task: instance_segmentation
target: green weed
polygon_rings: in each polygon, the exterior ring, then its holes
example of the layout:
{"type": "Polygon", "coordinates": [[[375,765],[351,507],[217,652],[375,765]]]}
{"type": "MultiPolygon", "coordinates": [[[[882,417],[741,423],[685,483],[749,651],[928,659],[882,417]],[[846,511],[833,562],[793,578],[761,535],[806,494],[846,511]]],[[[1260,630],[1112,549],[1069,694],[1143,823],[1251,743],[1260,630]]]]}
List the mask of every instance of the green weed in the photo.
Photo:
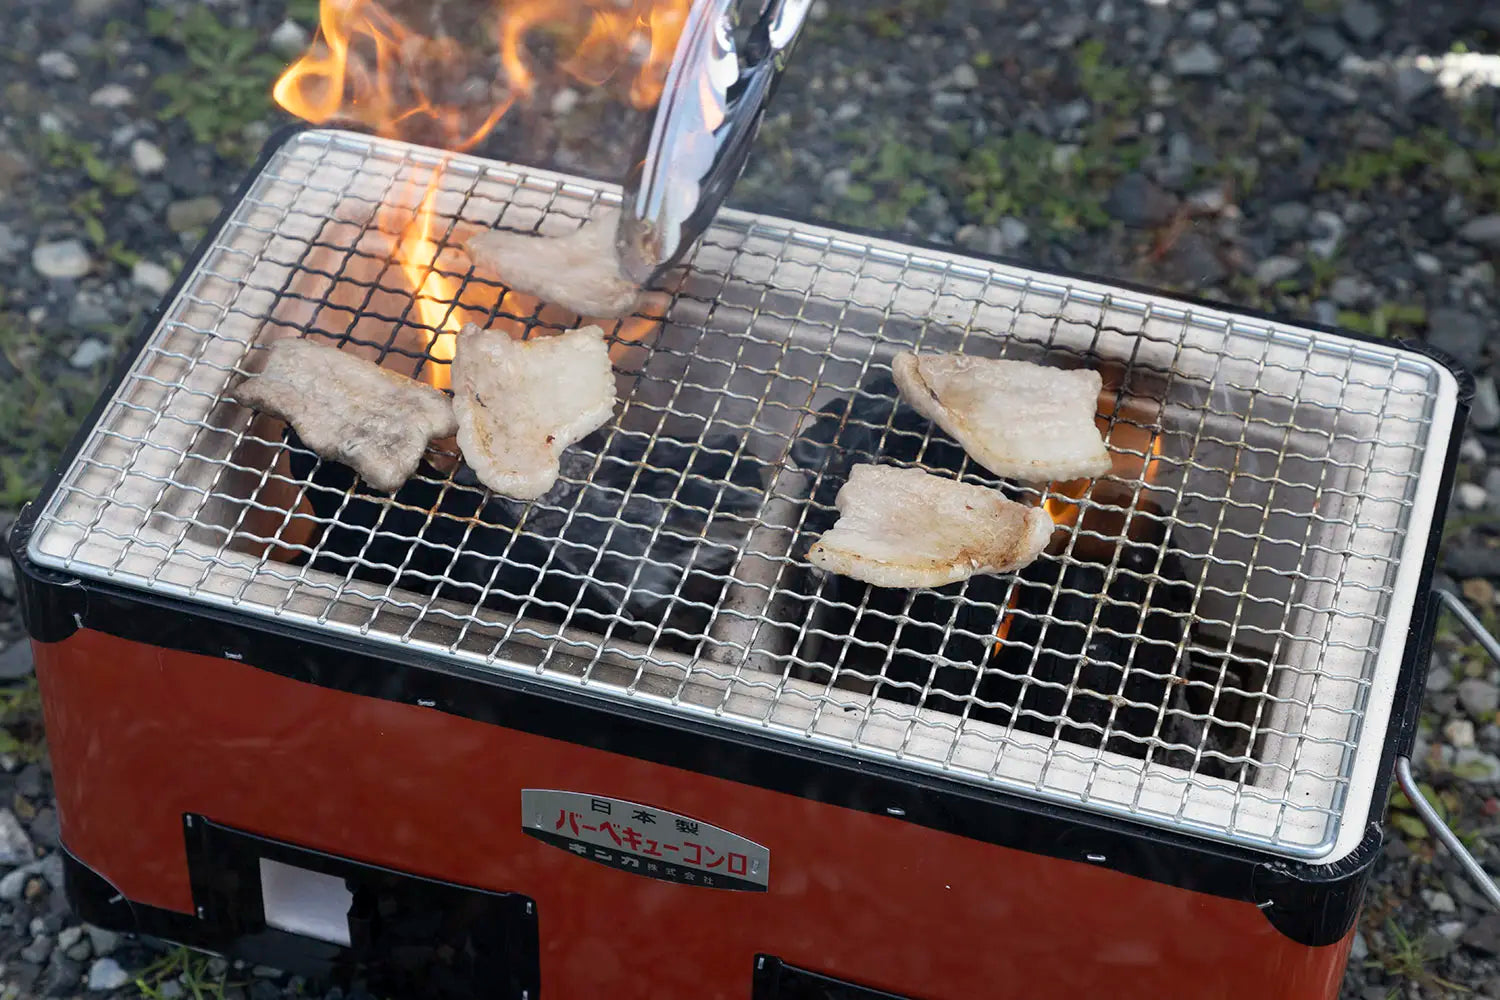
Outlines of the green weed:
{"type": "Polygon", "coordinates": [[[1426,327],[1427,312],[1424,306],[1411,304],[1384,304],[1369,312],[1341,311],[1337,316],[1338,325],[1350,330],[1382,338],[1392,336],[1411,336],[1426,327]]]}
{"type": "Polygon", "coordinates": [[[214,958],[179,945],[145,968],[135,977],[134,986],[141,996],[157,1000],[167,995],[162,989],[169,983],[176,981],[183,991],[177,995],[196,1000],[223,1000],[230,991],[242,988],[244,984],[229,981],[227,971],[216,976],[209,968],[214,958]]]}
{"type": "Polygon", "coordinates": [[[225,25],[206,5],[191,5],[183,12],[165,8],[152,8],[146,13],[149,33],[180,48],[191,66],[189,71],[163,74],[154,86],[166,98],[157,115],[163,121],[183,120],[197,142],[213,146],[225,158],[238,158],[252,152],[243,141],[245,127],[268,117],[272,113],[271,86],[284,67],[281,59],[262,49],[263,41],[258,32],[225,25]]]}

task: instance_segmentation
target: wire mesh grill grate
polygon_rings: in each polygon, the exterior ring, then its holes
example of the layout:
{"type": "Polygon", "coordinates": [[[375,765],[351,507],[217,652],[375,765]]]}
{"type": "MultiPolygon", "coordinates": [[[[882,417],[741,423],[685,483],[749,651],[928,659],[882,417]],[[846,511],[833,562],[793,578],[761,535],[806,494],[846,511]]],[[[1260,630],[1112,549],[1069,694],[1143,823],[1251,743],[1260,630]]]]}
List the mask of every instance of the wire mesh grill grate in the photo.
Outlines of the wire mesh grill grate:
{"type": "Polygon", "coordinates": [[[318,459],[279,423],[224,400],[225,389],[261,364],[266,345],[279,336],[311,336],[445,385],[440,330],[470,319],[524,336],[578,325],[573,317],[474,274],[459,245],[478,226],[567,231],[616,188],[458,156],[437,173],[433,151],[336,132],[308,131],[277,150],[170,306],[42,513],[31,551],[38,563],[209,603],[423,649],[768,733],[1296,856],[1329,855],[1347,810],[1368,807],[1367,759],[1378,756],[1416,581],[1410,553],[1425,540],[1445,439],[1446,373],[1422,357],[1107,287],[726,211],[679,272],[633,316],[607,325],[620,394],[615,420],[567,453],[559,487],[532,505],[489,496],[460,462],[452,441],[436,443],[415,478],[394,495],[365,492],[342,467],[318,459]],[[832,496],[854,461],[915,465],[1047,505],[1068,527],[1031,569],[928,591],[877,590],[810,572],[802,553],[833,520],[832,496]],[[889,360],[908,348],[1095,366],[1106,376],[1099,416],[1117,460],[1113,474],[1089,483],[1031,487],[996,480],[895,399],[889,360]],[[392,235],[415,224],[429,196],[438,266],[418,302],[392,235]]]}

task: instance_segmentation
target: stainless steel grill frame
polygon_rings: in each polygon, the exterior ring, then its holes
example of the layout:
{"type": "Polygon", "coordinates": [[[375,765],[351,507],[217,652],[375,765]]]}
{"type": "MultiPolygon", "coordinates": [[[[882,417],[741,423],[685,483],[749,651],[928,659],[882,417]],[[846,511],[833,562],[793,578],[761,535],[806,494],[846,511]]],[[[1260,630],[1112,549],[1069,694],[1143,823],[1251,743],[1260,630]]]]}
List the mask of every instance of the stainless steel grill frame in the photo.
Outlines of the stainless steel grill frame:
{"type": "MultiPolygon", "coordinates": [[[[709,509],[706,543],[732,552],[731,583],[701,634],[661,629],[643,639],[619,616],[600,631],[578,627],[576,610],[521,593],[518,616],[363,580],[354,561],[343,576],[281,562],[276,553],[316,554],[321,541],[298,541],[294,502],[309,485],[286,474],[282,439],[222,395],[276,336],[320,336],[423,378],[442,362],[376,215],[382,207],[422,196],[441,157],[433,150],[332,130],[301,131],[275,152],[167,307],[40,515],[28,554],[39,565],[250,614],[428,651],[473,669],[499,671],[762,733],[1299,859],[1337,859],[1356,845],[1369,812],[1455,411],[1457,387],[1450,371],[1418,354],[1131,291],[746,213],[724,211],[669,286],[611,332],[621,399],[609,435],[702,437],[726,429],[739,437],[734,462],[760,462],[771,471],[753,517],[709,509]],[[793,598],[826,604],[793,551],[814,478],[787,460],[791,443],[824,404],[851,395],[897,351],[914,347],[1106,367],[1119,378],[1115,422],[1133,422],[1150,438],[1157,476],[1114,483],[1129,497],[1123,516],[1164,522],[1194,591],[1183,640],[1166,649],[1127,635],[1136,656],[1164,655],[1175,668],[1204,651],[1226,664],[1216,678],[1180,674],[1210,702],[1206,713],[1163,703],[1143,760],[956,714],[910,707],[868,694],[882,673],[843,666],[854,641],[820,628],[819,613],[789,622],[782,613],[793,598]],[[839,669],[823,680],[801,651],[812,637],[834,650],[839,669]],[[1244,750],[1228,753],[1209,744],[1208,722],[1242,729],[1244,750]],[[1239,721],[1218,718],[1215,706],[1236,697],[1252,707],[1239,721]],[[1209,762],[1235,772],[1228,779],[1203,773],[1209,762]]],[[[449,159],[436,188],[440,271],[452,279],[464,313],[527,334],[578,322],[472,274],[458,244],[467,226],[566,229],[619,190],[559,174],[459,156],[449,159]]],[[[963,478],[1036,501],[1038,493],[965,466],[963,478]]],[[[1066,563],[1083,533],[1076,525],[1060,556],[1066,563]]],[[[468,489],[448,476],[436,489],[468,489]]]]}

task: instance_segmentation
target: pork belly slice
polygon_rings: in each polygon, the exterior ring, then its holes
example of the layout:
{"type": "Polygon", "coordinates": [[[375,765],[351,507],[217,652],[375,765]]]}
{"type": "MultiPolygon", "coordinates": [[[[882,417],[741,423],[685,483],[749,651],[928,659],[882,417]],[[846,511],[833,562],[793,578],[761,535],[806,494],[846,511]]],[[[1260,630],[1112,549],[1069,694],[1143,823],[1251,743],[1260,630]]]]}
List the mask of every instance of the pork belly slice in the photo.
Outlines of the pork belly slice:
{"type": "Polygon", "coordinates": [[[516,340],[504,332],[483,330],[468,323],[457,337],[451,372],[459,450],[478,479],[497,494],[520,500],[534,500],[549,492],[560,474],[560,457],[565,449],[607,422],[614,413],[616,389],[603,329],[592,325],[553,336],[516,340]]]}
{"type": "Polygon", "coordinates": [[[1001,574],[1025,567],[1042,552],[1055,526],[1045,510],[1013,502],[993,490],[933,475],[919,469],[861,464],[854,466],[834,501],[840,516],[835,525],[810,547],[807,560],[821,569],[883,588],[939,587],[979,574],[1001,574]]]}
{"type": "Polygon", "coordinates": [[[272,343],[264,370],[241,381],[227,395],[238,403],[288,422],[305,445],[323,458],[350,466],[370,486],[390,493],[400,488],[414,473],[431,440],[453,434],[457,426],[451,402],[444,392],[339,348],[300,338],[284,338],[272,343]]]}
{"type": "Polygon", "coordinates": [[[917,354],[906,352],[893,358],[893,376],[904,400],[950,435],[976,462],[995,475],[1031,483],[1098,477],[1111,470],[1111,457],[1094,419],[1103,380],[1097,371],[1058,369],[1020,361],[982,358],[956,354],[917,354]]]}
{"type": "Polygon", "coordinates": [[[617,318],[635,310],[643,289],[622,274],[614,239],[620,214],[617,208],[600,208],[578,229],[565,235],[539,235],[492,229],[469,238],[463,245],[479,271],[487,273],[514,290],[570,310],[584,317],[617,318]]]}

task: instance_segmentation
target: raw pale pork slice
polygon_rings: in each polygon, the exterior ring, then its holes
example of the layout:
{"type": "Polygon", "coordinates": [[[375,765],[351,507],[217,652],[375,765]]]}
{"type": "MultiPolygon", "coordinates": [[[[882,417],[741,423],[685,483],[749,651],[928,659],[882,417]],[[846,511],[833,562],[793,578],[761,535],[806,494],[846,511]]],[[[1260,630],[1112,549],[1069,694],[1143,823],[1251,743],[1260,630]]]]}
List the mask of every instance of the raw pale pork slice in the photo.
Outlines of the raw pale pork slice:
{"type": "Polygon", "coordinates": [[[1015,360],[999,360],[952,354],[915,354],[906,351],[893,359],[893,376],[906,402],[953,437],[975,461],[995,475],[1033,483],[1101,476],[1111,470],[1112,460],[1094,419],[1103,379],[1096,371],[1058,369],[1015,360]]]}
{"type": "Polygon", "coordinates": [[[936,476],[918,469],[862,464],[854,466],[834,501],[841,517],[808,551],[808,560],[817,567],[879,587],[896,588],[938,587],[976,575],[1011,572],[1030,564],[1043,550],[1055,527],[1045,510],[1019,504],[990,489],[936,476]]]}
{"type": "Polygon", "coordinates": [[[283,338],[272,345],[263,371],[244,380],[227,394],[238,403],[287,421],[307,447],[326,459],[346,464],[379,491],[397,491],[414,473],[430,441],[453,434],[457,426],[450,400],[443,392],[344,350],[298,338],[283,338]]]}
{"type": "Polygon", "coordinates": [[[464,247],[478,268],[491,273],[510,288],[565,308],[585,317],[616,318],[634,310],[643,289],[622,275],[614,238],[619,217],[618,208],[600,209],[578,229],[563,236],[537,235],[501,230],[489,230],[467,240],[464,247]]]}
{"type": "Polygon", "coordinates": [[[564,450],[611,419],[615,402],[615,384],[603,331],[598,325],[579,328],[560,335],[518,341],[503,332],[485,331],[468,323],[457,338],[451,372],[460,452],[479,480],[499,495],[524,500],[540,498],[554,485],[560,473],[560,457],[564,450]]]}

